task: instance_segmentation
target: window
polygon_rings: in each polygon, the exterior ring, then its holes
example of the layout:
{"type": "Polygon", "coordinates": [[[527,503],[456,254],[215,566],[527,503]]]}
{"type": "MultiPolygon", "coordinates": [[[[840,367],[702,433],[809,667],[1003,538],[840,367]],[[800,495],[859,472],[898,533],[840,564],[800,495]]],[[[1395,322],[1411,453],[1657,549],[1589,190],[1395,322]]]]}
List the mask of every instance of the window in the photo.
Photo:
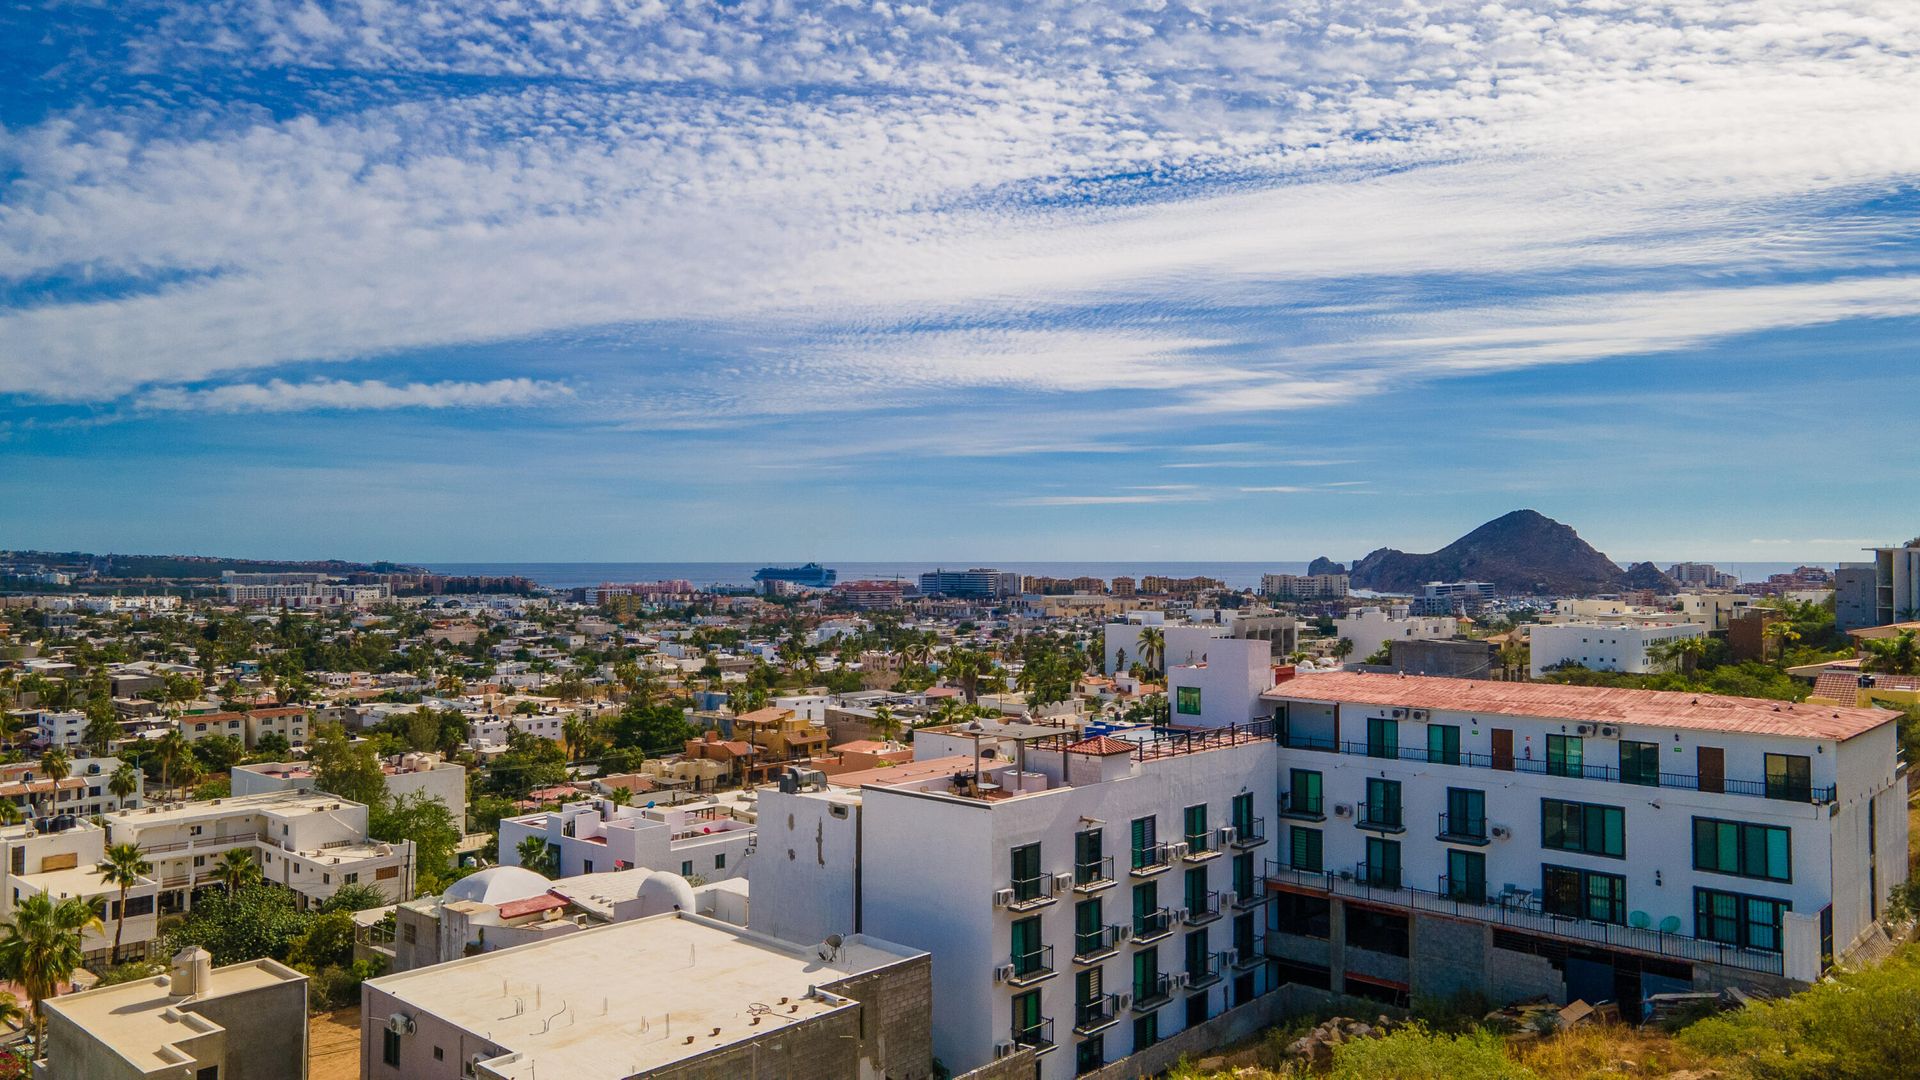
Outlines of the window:
{"type": "Polygon", "coordinates": [[[1784,913],[1792,908],[1788,901],[1696,888],[1694,892],[1696,917],[1694,937],[1735,946],[1773,952],[1781,952],[1781,926],[1784,913]]]}
{"type": "Polygon", "coordinates": [[[1366,861],[1363,867],[1365,883],[1372,886],[1393,889],[1400,888],[1400,842],[1370,836],[1366,842],[1366,861]]]}
{"type": "Polygon", "coordinates": [[[716,870],[723,869],[726,867],[726,854],[724,852],[715,854],[714,866],[716,870]]]}
{"type": "Polygon", "coordinates": [[[1450,849],[1447,854],[1447,895],[1454,900],[1477,904],[1485,902],[1485,856],[1479,852],[1470,852],[1450,849]]]}
{"type": "Polygon", "coordinates": [[[1208,950],[1208,931],[1204,929],[1188,933],[1184,940],[1185,965],[1184,969],[1190,982],[1202,980],[1211,972],[1211,957],[1208,950]]]}
{"type": "Polygon", "coordinates": [[[1075,907],[1075,956],[1088,956],[1104,951],[1109,945],[1105,932],[1101,899],[1097,897],[1079,902],[1075,907]]]}
{"type": "Polygon", "coordinates": [[[400,926],[402,941],[407,944],[417,944],[417,927],[411,923],[405,923],[400,926]]]}
{"type": "Polygon", "coordinates": [[[1158,865],[1163,858],[1157,850],[1157,832],[1156,819],[1150,816],[1133,820],[1131,824],[1132,853],[1132,868],[1137,869],[1158,865]]]}
{"type": "Polygon", "coordinates": [[[1693,865],[1695,870],[1785,882],[1792,881],[1790,834],[1789,828],[1718,820],[1695,817],[1693,821],[1693,865]]]}
{"type": "Polygon", "coordinates": [[[1158,954],[1158,946],[1140,949],[1134,956],[1134,995],[1136,1003],[1148,1001],[1160,996],[1158,954]]]}
{"type": "Polygon", "coordinates": [[[1244,899],[1254,896],[1258,889],[1255,874],[1254,858],[1251,852],[1244,852],[1234,856],[1231,861],[1231,877],[1232,889],[1237,896],[1244,899]]]}
{"type": "Polygon", "coordinates": [[[1447,792],[1447,804],[1446,819],[1443,823],[1442,835],[1475,839],[1486,839],[1485,802],[1485,792],[1473,789],[1449,788],[1447,792]]]}
{"type": "Polygon", "coordinates": [[[1401,782],[1376,778],[1368,778],[1366,788],[1367,798],[1364,810],[1363,825],[1396,829],[1403,827],[1401,793],[1401,782]]]}
{"type": "MultiPolygon", "coordinates": [[[[343,882],[346,884],[353,884],[358,882],[358,872],[354,873],[348,873],[343,875],[343,882]]],[[[591,872],[591,865],[589,862],[587,872],[591,872]]]]}
{"type": "Polygon", "coordinates": [[[1133,1049],[1136,1053],[1153,1045],[1159,1041],[1158,1028],[1158,1012],[1138,1016],[1133,1022],[1133,1049]]]}
{"type": "Polygon", "coordinates": [[[1625,924],[1625,878],[1619,875],[1561,867],[1543,866],[1543,909],[1552,914],[1618,924],[1625,924]]]}
{"type": "Polygon", "coordinates": [[[155,907],[155,897],[151,895],[129,897],[126,902],[124,912],[126,918],[134,918],[153,914],[155,907]]]}
{"type": "Polygon", "coordinates": [[[1545,848],[1619,858],[1624,858],[1624,812],[1622,808],[1549,799],[1542,799],[1542,844],[1545,848]]]}
{"type": "Polygon", "coordinates": [[[218,1065],[203,1066],[195,1071],[195,1080],[219,1080],[220,1069],[218,1065]]]}
{"type": "Polygon", "coordinates": [[[1324,872],[1323,857],[1323,839],[1321,830],[1294,826],[1289,828],[1289,864],[1294,869],[1307,872],[1319,873],[1324,872]]]}
{"type": "Polygon", "coordinates": [[[1075,836],[1075,883],[1084,885],[1105,879],[1108,875],[1103,865],[1102,851],[1103,847],[1102,832],[1096,829],[1077,832],[1075,836]]]}
{"type": "Polygon", "coordinates": [[[1402,957],[1409,956],[1409,932],[1407,916],[1372,909],[1349,906],[1346,912],[1346,944],[1351,947],[1402,957]]]}
{"type": "Polygon", "coordinates": [[[1655,743],[1623,740],[1620,744],[1620,764],[1621,782],[1649,786],[1659,786],[1659,744],[1655,743]]]}
{"type": "Polygon", "coordinates": [[[1286,812],[1297,816],[1318,817],[1323,816],[1322,787],[1322,776],[1320,772],[1292,768],[1289,775],[1289,787],[1286,800],[1286,812]]]}
{"type": "Polygon", "coordinates": [[[1579,736],[1547,735],[1547,774],[1556,776],[1583,777],[1583,741],[1579,736]]]}
{"type": "Polygon", "coordinates": [[[1208,818],[1207,807],[1204,803],[1184,808],[1184,838],[1189,847],[1189,851],[1198,853],[1207,851],[1210,847],[1207,822],[1208,818]]]}
{"type": "Polygon", "coordinates": [[[1330,936],[1330,902],[1327,898],[1282,892],[1275,895],[1269,927],[1280,932],[1324,940],[1330,936]]]}
{"type": "Polygon", "coordinates": [[[1148,881],[1135,886],[1133,893],[1134,936],[1149,936],[1165,929],[1165,919],[1159,911],[1157,896],[1157,881],[1148,881]]]}
{"type": "Polygon", "coordinates": [[[691,861],[682,861],[680,873],[682,877],[690,877],[693,873],[693,865],[691,861]]]}
{"type": "Polygon", "coordinates": [[[1098,1033],[1085,1039],[1077,1044],[1075,1056],[1076,1063],[1075,1067],[1076,1075],[1092,1072],[1100,1068],[1105,1064],[1104,1033],[1098,1033]]]}
{"type": "Polygon", "coordinates": [[[1209,907],[1208,889],[1208,871],[1203,865],[1187,870],[1184,879],[1183,902],[1189,913],[1200,913],[1209,907]]]}
{"type": "Polygon", "coordinates": [[[1367,720],[1367,756],[1373,757],[1394,758],[1398,757],[1398,722],[1388,718],[1373,717],[1367,720]]]}
{"type": "Polygon", "coordinates": [[[1201,687],[1177,687],[1176,692],[1176,711],[1183,715],[1199,715],[1201,711],[1201,687]]]}
{"type": "Polygon", "coordinates": [[[392,1030],[386,1028],[383,1032],[383,1046],[382,1059],[384,1064],[390,1067],[398,1068],[400,1064],[400,1035],[392,1030]]]}
{"type": "Polygon", "coordinates": [[[1766,798],[1806,802],[1811,800],[1810,757],[1768,753],[1764,757],[1766,798]]]}
{"type": "Polygon", "coordinates": [[[433,1048],[434,1060],[439,1061],[444,1060],[444,1048],[437,1046],[433,1048]]]}
{"type": "Polygon", "coordinates": [[[1427,726],[1428,748],[1428,762],[1455,765],[1460,764],[1459,727],[1450,725],[1431,725],[1427,726]]]}
{"type": "Polygon", "coordinates": [[[1012,1033],[1015,1042],[1022,1045],[1041,1045],[1044,1041],[1044,1024],[1041,1014],[1040,990],[1032,990],[1016,995],[1012,1000],[1012,1033]]]}
{"type": "Polygon", "coordinates": [[[1034,843],[1011,848],[1011,881],[1016,901],[1029,901],[1037,899],[1043,894],[1040,865],[1041,857],[1040,844],[1034,843]]]}
{"type": "Polygon", "coordinates": [[[1235,795],[1231,804],[1231,823],[1239,840],[1250,840],[1255,830],[1255,821],[1253,813],[1253,797],[1250,792],[1235,795]]]}
{"type": "Polygon", "coordinates": [[[1041,920],[1038,915],[1015,921],[1011,928],[1011,960],[1017,974],[1022,975],[1032,974],[1046,967],[1041,941],[1041,920]]]}

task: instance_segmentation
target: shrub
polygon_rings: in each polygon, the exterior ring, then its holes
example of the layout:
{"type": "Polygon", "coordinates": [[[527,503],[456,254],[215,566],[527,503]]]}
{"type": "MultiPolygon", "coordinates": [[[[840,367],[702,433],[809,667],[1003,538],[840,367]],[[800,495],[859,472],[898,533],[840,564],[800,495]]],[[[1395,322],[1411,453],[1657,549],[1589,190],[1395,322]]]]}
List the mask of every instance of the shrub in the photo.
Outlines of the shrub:
{"type": "Polygon", "coordinates": [[[1683,1030],[1677,1038],[1687,1047],[1724,1060],[1729,1069],[1757,1080],[1824,1080],[1835,1077],[1864,1080],[1913,1076],[1920,1057],[1920,949],[1907,943],[1879,966],[1839,976],[1786,999],[1752,1003],[1739,1011],[1703,1020],[1683,1030]]]}
{"type": "Polygon", "coordinates": [[[1417,1023],[1380,1037],[1344,1043],[1335,1048],[1330,1076],[1335,1080],[1538,1080],[1534,1073],[1508,1059],[1500,1039],[1483,1029],[1456,1036],[1435,1033],[1417,1023]]]}

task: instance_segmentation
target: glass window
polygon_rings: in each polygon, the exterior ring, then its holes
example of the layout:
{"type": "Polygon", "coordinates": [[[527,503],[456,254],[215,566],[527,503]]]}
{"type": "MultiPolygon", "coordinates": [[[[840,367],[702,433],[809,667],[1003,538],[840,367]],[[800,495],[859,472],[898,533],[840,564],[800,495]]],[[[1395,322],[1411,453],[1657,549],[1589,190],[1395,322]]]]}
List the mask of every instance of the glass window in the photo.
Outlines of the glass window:
{"type": "Polygon", "coordinates": [[[1137,1017],[1133,1023],[1134,1042],[1132,1047],[1136,1053],[1153,1045],[1159,1041],[1158,1026],[1158,1012],[1153,1012],[1137,1017]]]}
{"type": "Polygon", "coordinates": [[[1289,773],[1288,809],[1290,813],[1308,816],[1318,816],[1323,814],[1322,803],[1322,774],[1317,771],[1293,769],[1289,773]]]}
{"type": "Polygon", "coordinates": [[[1016,1042],[1024,1042],[1040,1037],[1042,1024],[1040,991],[1032,990],[1016,995],[1012,1000],[1012,1029],[1016,1042]]]}
{"type": "Polygon", "coordinates": [[[1659,786],[1659,743],[1622,740],[1620,744],[1620,770],[1622,782],[1647,786],[1659,786]]]}
{"type": "Polygon", "coordinates": [[[1543,866],[1542,906],[1547,913],[1624,925],[1626,916],[1625,879],[1619,875],[1563,867],[1543,866]]]}
{"type": "Polygon", "coordinates": [[[1486,835],[1486,826],[1484,806],[1486,793],[1473,789],[1449,788],[1447,792],[1447,819],[1444,824],[1443,834],[1449,836],[1477,838],[1483,839],[1486,835]]]}
{"type": "Polygon", "coordinates": [[[1231,874],[1232,888],[1237,897],[1252,897],[1258,890],[1255,878],[1254,858],[1251,852],[1243,852],[1234,856],[1231,862],[1231,874]]]}
{"type": "Polygon", "coordinates": [[[1199,715],[1201,711],[1201,687],[1178,687],[1176,691],[1176,712],[1185,715],[1199,715]]]}
{"type": "Polygon", "coordinates": [[[1185,872],[1183,898],[1185,907],[1190,912],[1198,912],[1207,908],[1208,877],[1206,868],[1202,866],[1189,869],[1185,872]]]}
{"type": "Polygon", "coordinates": [[[1190,981],[1204,978],[1210,970],[1208,943],[1208,932],[1204,929],[1188,933],[1184,939],[1185,971],[1190,981]]]}
{"type": "Polygon", "coordinates": [[[1017,901],[1026,901],[1038,898],[1042,892],[1040,864],[1041,858],[1040,844],[1034,843],[1016,847],[1011,850],[1011,880],[1017,901]]]}
{"type": "Polygon", "coordinates": [[[1367,800],[1365,810],[1365,821],[1369,824],[1396,828],[1402,826],[1401,782],[1370,777],[1367,782],[1367,800]]]}
{"type": "Polygon", "coordinates": [[[1786,882],[1792,881],[1790,830],[1785,827],[1769,826],[1696,817],[1693,821],[1693,865],[1696,870],[1786,882]]]}
{"type": "Polygon", "coordinates": [[[1460,755],[1459,742],[1460,730],[1458,726],[1429,724],[1427,728],[1428,744],[1428,761],[1434,763],[1456,765],[1460,763],[1460,755]]]}
{"type": "Polygon", "coordinates": [[[1210,848],[1207,823],[1208,819],[1207,807],[1204,803],[1184,808],[1184,839],[1188,843],[1190,851],[1203,852],[1210,848]]]}
{"type": "Polygon", "coordinates": [[[1785,912],[1792,909],[1788,901],[1696,888],[1695,893],[1695,937],[1724,944],[1773,952],[1781,952],[1781,926],[1785,912]]]}
{"type": "Polygon", "coordinates": [[[1579,736],[1547,735],[1547,774],[1552,775],[1578,777],[1583,776],[1583,741],[1579,736]]]}
{"type": "Polygon", "coordinates": [[[1447,893],[1451,898],[1459,901],[1478,904],[1485,902],[1485,858],[1482,853],[1449,849],[1448,854],[1448,870],[1447,893]]]}
{"type": "Polygon", "coordinates": [[[1370,836],[1366,842],[1366,862],[1364,868],[1366,884],[1377,887],[1395,889],[1400,888],[1400,844],[1396,841],[1370,836]]]}
{"type": "Polygon", "coordinates": [[[1132,852],[1132,867],[1136,869],[1158,864],[1159,856],[1155,851],[1157,834],[1156,819],[1150,816],[1133,820],[1131,824],[1132,852]]]}
{"type": "Polygon", "coordinates": [[[1105,1065],[1104,1033],[1097,1033],[1076,1044],[1076,1075],[1095,1071],[1105,1065]]]}
{"type": "Polygon", "coordinates": [[[1134,994],[1136,1001],[1147,1000],[1157,996],[1157,986],[1159,973],[1158,956],[1158,945],[1136,951],[1133,959],[1134,967],[1134,994]]]}
{"type": "Polygon", "coordinates": [[[1542,799],[1542,846],[1546,848],[1619,858],[1624,858],[1624,808],[1547,799],[1542,799]]]}
{"type": "Polygon", "coordinates": [[[1105,871],[1102,865],[1102,832],[1098,829],[1079,831],[1075,837],[1075,879],[1077,884],[1087,884],[1101,879],[1105,871]]]}
{"type": "Polygon", "coordinates": [[[382,1058],[385,1065],[397,1068],[400,1064],[400,1035],[395,1031],[388,1029],[383,1031],[383,1043],[382,1058]]]}
{"type": "Polygon", "coordinates": [[[1398,721],[1388,718],[1373,717],[1367,720],[1367,755],[1373,757],[1396,758],[1398,754],[1398,721]]]}
{"type": "Polygon", "coordinates": [[[1011,960],[1017,973],[1024,975],[1039,971],[1045,967],[1041,938],[1041,920],[1038,915],[1014,921],[1011,930],[1011,960]]]}
{"type": "Polygon", "coordinates": [[[1810,802],[1811,792],[1810,758],[1803,755],[1765,754],[1766,798],[1810,802]]]}
{"type": "Polygon", "coordinates": [[[1318,873],[1324,872],[1323,857],[1323,840],[1321,830],[1294,826],[1289,828],[1289,864],[1294,869],[1307,872],[1318,873]]]}
{"type": "Polygon", "coordinates": [[[1106,945],[1101,898],[1097,897],[1079,902],[1075,908],[1075,955],[1084,956],[1101,951],[1106,945]]]}
{"type": "Polygon", "coordinates": [[[1231,822],[1235,830],[1244,837],[1251,832],[1254,826],[1253,797],[1250,792],[1235,795],[1231,804],[1231,822]]]}

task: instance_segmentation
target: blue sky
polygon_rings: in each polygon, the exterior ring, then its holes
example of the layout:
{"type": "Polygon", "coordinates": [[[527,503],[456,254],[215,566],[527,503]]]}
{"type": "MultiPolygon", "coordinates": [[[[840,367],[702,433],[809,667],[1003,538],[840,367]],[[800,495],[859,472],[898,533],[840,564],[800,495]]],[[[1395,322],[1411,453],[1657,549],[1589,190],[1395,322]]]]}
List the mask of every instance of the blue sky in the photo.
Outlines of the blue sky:
{"type": "Polygon", "coordinates": [[[551,0],[314,3],[200,2],[15,5],[0,19],[0,435],[0,546],[412,559],[1288,559],[1437,546],[1495,514],[1528,505],[1569,523],[1615,557],[1835,560],[1918,533],[1920,380],[1920,7],[1882,2],[1562,3],[830,4],[551,0]]]}

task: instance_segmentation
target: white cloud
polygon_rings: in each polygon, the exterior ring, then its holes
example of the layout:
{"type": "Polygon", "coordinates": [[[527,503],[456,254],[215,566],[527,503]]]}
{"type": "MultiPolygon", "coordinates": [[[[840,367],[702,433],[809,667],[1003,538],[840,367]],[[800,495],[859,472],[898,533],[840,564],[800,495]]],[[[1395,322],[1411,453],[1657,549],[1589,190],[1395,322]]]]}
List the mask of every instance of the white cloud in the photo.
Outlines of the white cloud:
{"type": "Polygon", "coordinates": [[[476,382],[446,382],[393,385],[378,380],[354,381],[319,379],[296,383],[275,379],[262,384],[231,384],[202,389],[167,387],[148,391],[135,400],[136,407],[144,410],[229,413],[407,409],[484,408],[536,405],[573,397],[573,391],[563,384],[522,378],[476,382]]]}

